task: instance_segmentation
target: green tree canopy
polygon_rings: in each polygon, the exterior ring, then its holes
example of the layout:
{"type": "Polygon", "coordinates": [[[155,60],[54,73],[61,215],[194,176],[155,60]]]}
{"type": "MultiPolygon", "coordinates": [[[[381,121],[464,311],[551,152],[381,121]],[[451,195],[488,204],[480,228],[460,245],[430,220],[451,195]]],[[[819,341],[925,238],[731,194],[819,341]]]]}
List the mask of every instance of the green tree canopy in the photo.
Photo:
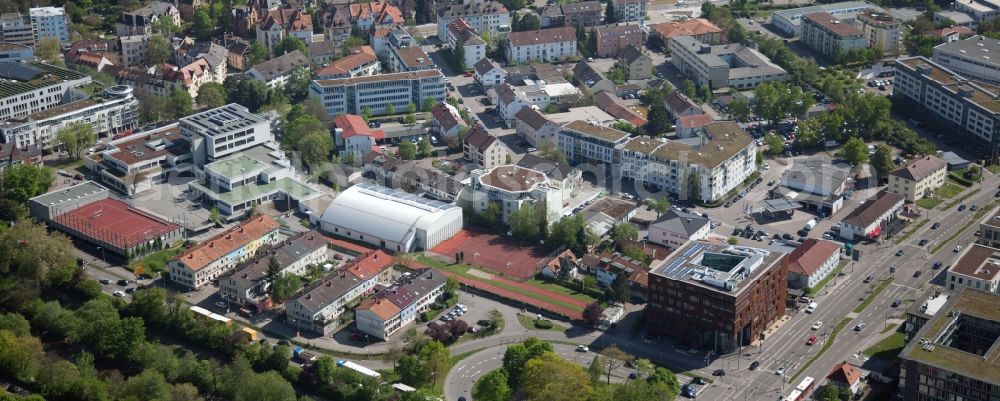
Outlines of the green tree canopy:
{"type": "Polygon", "coordinates": [[[399,146],[399,156],[404,160],[414,160],[416,157],[416,147],[414,143],[408,140],[403,140],[399,146]]]}
{"type": "Polygon", "coordinates": [[[852,137],[844,144],[839,154],[839,156],[844,158],[851,166],[858,166],[867,162],[869,157],[867,144],[860,137],[852,137]]]}
{"type": "Polygon", "coordinates": [[[222,84],[215,82],[207,82],[200,87],[198,91],[197,102],[199,107],[208,109],[215,108],[225,105],[227,102],[227,94],[225,89],[222,84]]]}
{"type": "Polygon", "coordinates": [[[93,144],[96,140],[96,135],[91,124],[84,121],[76,121],[68,124],[56,132],[56,139],[61,143],[63,148],[75,159],[80,159],[83,155],[93,144]]]}
{"type": "Polygon", "coordinates": [[[273,53],[275,57],[296,51],[296,50],[300,51],[303,55],[308,56],[308,47],[302,40],[294,36],[289,35],[284,37],[278,44],[273,47],[273,53]]]}
{"type": "Polygon", "coordinates": [[[171,112],[175,119],[190,115],[193,110],[193,100],[190,94],[187,90],[179,89],[175,89],[171,94],[169,98],[169,103],[171,112]]]}

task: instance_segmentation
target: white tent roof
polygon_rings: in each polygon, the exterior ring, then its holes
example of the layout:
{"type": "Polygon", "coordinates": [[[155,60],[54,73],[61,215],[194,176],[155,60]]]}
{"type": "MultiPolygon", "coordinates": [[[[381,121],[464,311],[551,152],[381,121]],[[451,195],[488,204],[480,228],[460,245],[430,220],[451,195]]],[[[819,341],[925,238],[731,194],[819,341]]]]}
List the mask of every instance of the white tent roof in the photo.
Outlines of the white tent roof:
{"type": "Polygon", "coordinates": [[[418,229],[431,231],[446,212],[458,206],[423,198],[408,193],[364,182],[344,190],[328,207],[321,217],[322,221],[388,241],[404,244],[409,244],[413,239],[418,229]]]}

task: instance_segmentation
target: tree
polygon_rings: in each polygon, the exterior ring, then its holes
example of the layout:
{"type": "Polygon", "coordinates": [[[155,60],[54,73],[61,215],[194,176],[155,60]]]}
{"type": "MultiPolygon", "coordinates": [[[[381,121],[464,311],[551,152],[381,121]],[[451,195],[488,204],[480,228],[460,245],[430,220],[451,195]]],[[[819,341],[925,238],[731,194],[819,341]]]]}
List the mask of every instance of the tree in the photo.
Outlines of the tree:
{"type": "Polygon", "coordinates": [[[411,126],[415,124],[417,119],[414,113],[407,113],[404,117],[404,123],[411,126]]]}
{"type": "Polygon", "coordinates": [[[891,148],[883,144],[879,144],[875,146],[875,151],[871,158],[870,162],[872,167],[875,170],[878,180],[883,183],[888,177],[888,173],[895,169],[895,164],[893,161],[891,148]]]}
{"type": "Polygon", "coordinates": [[[573,401],[589,399],[593,393],[593,389],[583,368],[573,362],[563,359],[552,352],[547,352],[538,357],[528,360],[524,367],[521,379],[521,388],[524,393],[526,401],[573,401]]]}
{"type": "Polygon", "coordinates": [[[598,301],[594,301],[586,306],[582,314],[582,319],[584,323],[592,327],[596,327],[600,324],[603,312],[603,309],[598,301]]]}
{"type": "Polygon", "coordinates": [[[387,103],[386,106],[386,113],[387,115],[391,115],[396,114],[396,110],[395,106],[391,103],[387,103]]]}
{"type": "Polygon", "coordinates": [[[537,206],[533,203],[525,203],[517,210],[511,213],[508,218],[508,222],[513,236],[526,240],[533,241],[542,238],[542,234],[538,223],[540,217],[544,222],[544,216],[545,210],[537,206]]]}
{"type": "Polygon", "coordinates": [[[664,197],[663,198],[655,199],[651,200],[650,207],[656,212],[658,217],[670,209],[670,202],[668,198],[664,197]]]}
{"type": "Polygon", "coordinates": [[[249,79],[241,79],[235,86],[235,90],[230,91],[229,96],[230,101],[247,107],[250,111],[255,113],[259,111],[261,107],[268,103],[269,95],[269,91],[266,85],[261,81],[249,79]]]}
{"type": "Polygon", "coordinates": [[[175,118],[180,118],[191,114],[193,107],[193,100],[188,90],[176,89],[170,94],[169,101],[171,112],[175,118]]]}
{"type": "Polygon", "coordinates": [[[34,52],[37,57],[46,63],[58,65],[62,64],[61,57],[62,53],[59,41],[57,38],[44,38],[39,40],[35,47],[34,52]]]}
{"type": "Polygon", "coordinates": [[[667,385],[667,386],[673,394],[678,394],[681,387],[680,383],[675,375],[668,369],[660,367],[656,367],[647,379],[649,381],[655,383],[661,383],[667,385]]]}
{"type": "Polygon", "coordinates": [[[823,401],[840,401],[839,392],[837,386],[831,384],[827,384],[820,387],[816,392],[815,399],[823,401]]]}
{"type": "Polygon", "coordinates": [[[299,50],[303,55],[308,56],[308,47],[302,40],[294,36],[289,35],[284,37],[278,44],[273,47],[273,55],[276,57],[299,50]]]}
{"type": "Polygon", "coordinates": [[[154,35],[149,38],[147,46],[147,55],[151,63],[156,64],[166,63],[170,58],[172,47],[170,42],[162,36],[154,35]]]}
{"type": "Polygon", "coordinates": [[[599,355],[595,354],[588,368],[587,372],[589,380],[593,384],[597,384],[600,379],[600,377],[603,373],[603,365],[599,355]]]}
{"type": "Polygon", "coordinates": [[[481,220],[490,227],[497,229],[499,228],[502,221],[502,210],[499,202],[495,202],[489,201],[479,216],[481,220]]]}
{"type": "Polygon", "coordinates": [[[398,151],[400,157],[404,160],[414,160],[416,157],[416,146],[409,140],[404,140],[400,143],[398,151]]]}
{"type": "Polygon", "coordinates": [[[16,164],[2,170],[2,174],[0,174],[0,192],[3,198],[20,204],[26,204],[30,198],[46,193],[49,189],[55,179],[52,168],[47,167],[30,165],[26,164],[16,164]]]}
{"type": "Polygon", "coordinates": [[[609,2],[605,10],[605,24],[613,24],[617,22],[617,18],[612,2],[609,2]]]}
{"type": "Polygon", "coordinates": [[[690,171],[689,169],[687,176],[687,183],[686,187],[687,193],[687,199],[692,200],[700,200],[701,182],[700,174],[696,171],[690,171]]]}
{"type": "MultiPolygon", "coordinates": [[[[284,87],[285,92],[292,103],[301,103],[308,98],[308,89],[313,77],[312,72],[307,66],[298,66],[293,69],[289,78],[284,87]]],[[[321,114],[317,119],[324,120],[321,114]]]]}
{"type": "Polygon", "coordinates": [[[445,284],[445,292],[448,296],[450,298],[458,295],[458,292],[460,288],[460,284],[458,280],[453,276],[449,276],[445,284]]]}
{"type": "Polygon", "coordinates": [[[625,223],[620,223],[614,226],[611,230],[610,234],[611,238],[615,241],[631,240],[635,241],[638,237],[638,231],[636,227],[627,222],[625,223]]]}
{"type": "Polygon", "coordinates": [[[205,40],[210,40],[213,35],[214,29],[214,22],[211,17],[208,6],[198,6],[195,12],[194,19],[192,26],[192,31],[197,39],[204,41],[205,40]]]}
{"type": "Polygon", "coordinates": [[[542,341],[535,337],[530,337],[520,344],[515,344],[508,347],[503,357],[503,369],[508,373],[508,383],[515,385],[522,382],[522,372],[527,362],[532,359],[539,357],[543,354],[555,351],[550,342],[542,341]]]}
{"type": "Polygon", "coordinates": [[[617,302],[620,304],[624,304],[628,302],[631,297],[631,290],[628,278],[628,276],[624,274],[619,274],[612,283],[608,290],[610,296],[608,297],[610,302],[617,302]]]}
{"type": "MultiPolygon", "coordinates": [[[[585,275],[580,279],[581,287],[581,291],[584,292],[589,288],[596,288],[598,284],[596,278],[590,275],[585,275]]],[[[603,312],[603,307],[600,311],[603,312]]]]}
{"type": "Polygon", "coordinates": [[[616,369],[622,366],[627,362],[631,361],[634,357],[626,353],[618,348],[617,345],[612,344],[601,351],[602,359],[606,374],[608,384],[610,384],[610,374],[616,369]]]}
{"type": "Polygon", "coordinates": [[[698,97],[697,87],[694,81],[689,79],[685,79],[682,83],[681,89],[682,93],[688,97],[693,99],[698,97]]]}
{"type": "Polygon", "coordinates": [[[440,341],[428,341],[421,346],[417,354],[420,362],[430,376],[427,381],[430,381],[432,388],[439,381],[443,381],[445,370],[450,360],[450,353],[440,341]]]}
{"type": "Polygon", "coordinates": [[[669,131],[672,125],[669,112],[666,107],[665,103],[661,101],[657,101],[651,105],[648,115],[648,121],[645,126],[646,134],[650,136],[658,136],[669,131]]]}
{"type": "Polygon", "coordinates": [[[280,374],[274,371],[268,371],[264,373],[252,375],[250,380],[241,383],[237,390],[235,399],[244,401],[295,401],[296,399],[294,390],[289,382],[283,378],[280,374]]]}
{"type": "Polygon", "coordinates": [[[0,315],[0,330],[6,330],[12,332],[15,336],[22,337],[30,335],[30,324],[23,316],[17,313],[4,313],[0,315]]]}
{"type": "Polygon", "coordinates": [[[783,139],[774,133],[768,133],[764,136],[763,140],[767,148],[767,154],[772,155],[777,155],[781,153],[784,149],[784,143],[783,139]]]}
{"type": "Polygon", "coordinates": [[[6,376],[16,378],[23,381],[29,381],[38,366],[37,364],[41,359],[44,354],[40,342],[37,338],[29,336],[18,337],[13,332],[6,330],[0,330],[0,371],[6,376]]]}
{"type": "Polygon", "coordinates": [[[251,67],[267,60],[268,58],[268,50],[256,41],[252,41],[247,55],[247,68],[251,67]]]}
{"type": "Polygon", "coordinates": [[[422,107],[422,111],[425,112],[431,112],[433,108],[437,105],[437,103],[434,98],[428,97],[423,100],[422,107]]]}
{"type": "Polygon", "coordinates": [[[75,121],[65,126],[57,131],[56,137],[66,151],[75,159],[80,159],[85,151],[96,141],[96,135],[91,124],[84,121],[75,121]]]}
{"type": "Polygon", "coordinates": [[[509,401],[511,397],[512,391],[508,383],[508,376],[505,370],[501,369],[497,369],[488,373],[480,379],[479,383],[474,389],[475,391],[473,395],[474,399],[484,401],[509,401]]]}
{"type": "Polygon", "coordinates": [[[642,378],[648,376],[654,372],[655,366],[649,359],[639,358],[634,361],[633,363],[638,376],[642,378]]]}
{"type": "Polygon", "coordinates": [[[220,223],[220,219],[221,217],[218,208],[214,207],[210,210],[210,213],[209,220],[216,224],[220,223]]]}
{"type": "Polygon", "coordinates": [[[737,245],[739,244],[739,240],[737,237],[733,236],[727,239],[727,244],[732,245],[737,245]]]}
{"type": "Polygon", "coordinates": [[[227,94],[223,85],[216,82],[207,82],[198,89],[197,103],[199,107],[209,109],[220,107],[227,103],[227,94]]]}
{"type": "Polygon", "coordinates": [[[516,32],[535,31],[540,29],[540,21],[536,14],[532,13],[529,13],[522,16],[519,21],[518,26],[516,32]]]}
{"type": "Polygon", "coordinates": [[[729,104],[729,112],[732,116],[732,117],[738,121],[745,121],[751,112],[749,102],[745,98],[741,97],[737,97],[729,104]]]}
{"type": "Polygon", "coordinates": [[[844,158],[850,165],[856,167],[867,162],[869,157],[866,143],[860,137],[852,137],[844,144],[839,154],[839,156],[844,158]]]}
{"type": "Polygon", "coordinates": [[[314,131],[308,133],[298,141],[296,148],[299,149],[303,163],[309,166],[317,166],[329,161],[329,156],[334,146],[331,136],[326,132],[314,131]]]}
{"type": "Polygon", "coordinates": [[[141,373],[128,379],[121,390],[122,395],[122,399],[149,400],[167,400],[171,398],[171,387],[162,373],[152,369],[147,369],[141,373]]]}

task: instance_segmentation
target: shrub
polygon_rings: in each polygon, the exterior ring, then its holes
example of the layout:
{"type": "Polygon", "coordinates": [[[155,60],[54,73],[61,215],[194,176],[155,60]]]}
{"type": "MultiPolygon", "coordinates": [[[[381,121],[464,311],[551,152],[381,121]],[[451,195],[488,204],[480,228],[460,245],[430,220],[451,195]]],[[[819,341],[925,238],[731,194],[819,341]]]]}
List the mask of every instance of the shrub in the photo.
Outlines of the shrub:
{"type": "Polygon", "coordinates": [[[550,320],[535,320],[534,325],[537,329],[541,329],[545,330],[552,329],[554,325],[553,324],[550,320]]]}

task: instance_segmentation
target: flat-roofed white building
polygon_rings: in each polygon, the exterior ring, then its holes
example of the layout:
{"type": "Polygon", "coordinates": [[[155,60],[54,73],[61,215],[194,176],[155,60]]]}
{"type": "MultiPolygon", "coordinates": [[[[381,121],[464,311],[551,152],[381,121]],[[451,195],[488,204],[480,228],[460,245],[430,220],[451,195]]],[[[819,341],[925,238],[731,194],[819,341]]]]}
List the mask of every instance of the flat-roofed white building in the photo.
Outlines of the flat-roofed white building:
{"type": "Polygon", "coordinates": [[[343,191],[329,206],[320,219],[319,224],[322,231],[335,235],[365,242],[396,252],[411,252],[417,249],[431,249],[439,243],[450,238],[462,228],[462,208],[437,201],[430,200],[400,191],[365,182],[361,182],[343,191]]]}
{"type": "Polygon", "coordinates": [[[486,170],[475,170],[470,173],[471,178],[469,185],[472,190],[470,202],[475,213],[480,214],[492,203],[498,203],[502,212],[501,219],[504,223],[508,222],[510,215],[519,210],[526,204],[532,204],[536,206],[544,205],[546,218],[551,222],[560,217],[563,204],[562,185],[557,181],[552,180],[542,172],[519,166],[505,165],[486,170]]]}
{"type": "Polygon", "coordinates": [[[34,113],[24,117],[14,117],[0,123],[0,135],[5,143],[14,143],[19,149],[34,145],[45,150],[57,148],[62,144],[56,136],[60,130],[72,123],[81,121],[90,124],[98,137],[115,135],[133,129],[138,122],[139,101],[133,96],[131,86],[117,85],[108,88],[102,93],[95,97],[67,103],[34,113]]]}
{"type": "Polygon", "coordinates": [[[979,244],[972,244],[963,250],[956,262],[949,267],[945,279],[945,288],[951,291],[957,291],[965,287],[996,293],[1000,290],[1000,249],[993,248],[979,244]]]}
{"type": "Polygon", "coordinates": [[[426,69],[424,70],[329,80],[313,80],[310,86],[310,96],[318,98],[330,117],[346,113],[360,115],[366,107],[371,108],[373,115],[388,114],[388,106],[391,104],[397,112],[405,111],[411,103],[420,107],[427,97],[439,102],[446,98],[445,76],[438,69],[426,69]]]}
{"type": "Polygon", "coordinates": [[[799,35],[801,32],[801,27],[802,17],[808,14],[820,12],[825,12],[835,17],[845,19],[853,18],[858,12],[868,9],[885,12],[885,10],[873,4],[863,1],[849,1],[839,3],[825,4],[775,11],[772,15],[772,23],[776,28],[789,35],[799,35]]]}
{"type": "Polygon", "coordinates": [[[227,105],[197,113],[180,119],[180,135],[190,143],[193,162],[197,166],[202,166],[210,162],[273,140],[268,121],[252,113],[246,107],[232,103],[227,105]]]}
{"type": "Polygon", "coordinates": [[[964,40],[960,40],[942,44],[937,46],[933,49],[933,61],[957,73],[966,78],[1000,87],[1000,39],[994,39],[981,35],[977,35],[964,40]]]}
{"type": "Polygon", "coordinates": [[[0,121],[6,120],[13,117],[25,117],[68,102],[69,99],[64,100],[72,88],[83,86],[92,82],[92,77],[75,71],[35,61],[25,62],[0,61],[0,117],[0,121]]]}

